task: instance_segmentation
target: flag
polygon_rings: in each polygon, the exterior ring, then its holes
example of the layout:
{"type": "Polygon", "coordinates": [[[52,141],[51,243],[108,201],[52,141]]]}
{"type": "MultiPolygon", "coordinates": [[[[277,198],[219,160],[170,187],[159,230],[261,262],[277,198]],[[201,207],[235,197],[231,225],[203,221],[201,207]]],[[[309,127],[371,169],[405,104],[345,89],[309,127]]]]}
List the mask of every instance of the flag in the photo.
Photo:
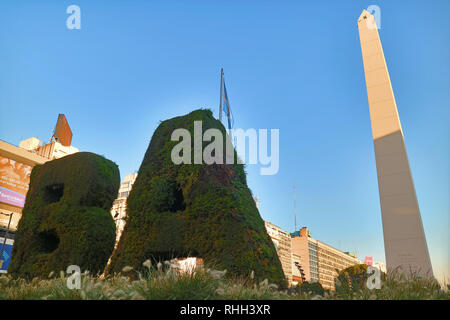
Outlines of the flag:
{"type": "Polygon", "coordinates": [[[228,119],[228,129],[231,129],[231,111],[230,104],[228,98],[226,89],[225,82],[223,82],[223,86],[224,92],[223,99],[224,111],[228,119]]]}

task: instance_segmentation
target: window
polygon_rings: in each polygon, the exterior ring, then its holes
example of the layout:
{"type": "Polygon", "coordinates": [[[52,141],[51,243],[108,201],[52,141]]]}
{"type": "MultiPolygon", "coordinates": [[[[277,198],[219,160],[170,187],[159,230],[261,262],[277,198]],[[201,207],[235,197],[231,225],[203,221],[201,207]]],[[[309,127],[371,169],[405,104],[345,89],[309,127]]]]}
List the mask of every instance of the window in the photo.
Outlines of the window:
{"type": "Polygon", "coordinates": [[[121,192],[119,195],[119,197],[128,197],[129,193],[129,191],[124,191],[126,192],[121,192]]]}

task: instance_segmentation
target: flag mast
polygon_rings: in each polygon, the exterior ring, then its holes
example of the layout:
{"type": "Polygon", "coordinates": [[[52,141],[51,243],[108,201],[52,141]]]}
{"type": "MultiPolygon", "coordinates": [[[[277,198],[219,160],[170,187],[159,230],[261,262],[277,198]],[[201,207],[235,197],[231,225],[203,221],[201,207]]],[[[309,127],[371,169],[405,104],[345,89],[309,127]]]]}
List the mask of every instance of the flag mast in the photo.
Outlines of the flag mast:
{"type": "Polygon", "coordinates": [[[294,208],[294,232],[298,231],[297,230],[297,225],[296,208],[296,188],[294,184],[293,186],[293,192],[294,208]]]}
{"type": "Polygon", "coordinates": [[[222,111],[223,113],[222,105],[223,89],[223,68],[221,68],[221,75],[220,92],[220,97],[219,114],[219,121],[223,122],[222,121],[222,111]]]}

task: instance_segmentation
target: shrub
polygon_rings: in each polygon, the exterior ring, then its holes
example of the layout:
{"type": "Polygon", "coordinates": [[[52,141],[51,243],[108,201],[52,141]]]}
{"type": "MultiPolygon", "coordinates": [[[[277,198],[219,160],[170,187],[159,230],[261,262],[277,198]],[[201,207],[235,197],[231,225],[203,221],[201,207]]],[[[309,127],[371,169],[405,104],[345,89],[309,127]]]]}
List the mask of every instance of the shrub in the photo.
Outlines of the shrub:
{"type": "Polygon", "coordinates": [[[368,266],[365,264],[358,264],[346,268],[341,270],[335,270],[339,274],[335,279],[335,285],[336,293],[343,295],[348,295],[358,291],[366,287],[366,282],[368,277],[367,270],[368,266]]]}
{"type": "Polygon", "coordinates": [[[299,293],[306,294],[310,294],[308,293],[315,295],[323,295],[325,291],[322,286],[319,282],[311,282],[313,283],[307,282],[302,282],[297,285],[297,290],[299,293]]]}
{"type": "Polygon", "coordinates": [[[8,271],[12,276],[30,279],[37,276],[46,276],[52,271],[58,272],[65,269],[70,265],[78,265],[83,270],[88,270],[94,273],[102,272],[114,247],[115,239],[115,224],[109,212],[117,193],[120,181],[119,171],[116,164],[96,154],[81,152],[55,160],[34,167],[31,174],[30,185],[25,204],[15,237],[15,242],[12,252],[12,260],[8,271]]]}
{"type": "MultiPolygon", "coordinates": [[[[139,270],[143,261],[150,258],[154,261],[170,259],[176,257],[194,256],[203,258],[206,266],[213,264],[219,268],[228,270],[228,275],[249,275],[253,270],[257,279],[262,280],[266,278],[272,282],[282,283],[284,276],[276,251],[257,209],[254,200],[246,182],[246,176],[243,164],[185,164],[175,165],[171,159],[172,149],[179,141],[171,141],[172,132],[179,128],[186,128],[194,138],[194,121],[202,121],[203,131],[212,128],[220,129],[224,137],[223,145],[226,146],[226,132],[221,122],[213,118],[211,110],[196,110],[184,116],[174,118],[161,122],[153,136],[139,170],[137,179],[127,200],[127,222],[117,248],[112,257],[107,273],[119,272],[126,264],[139,270]]],[[[195,148],[191,147],[191,154],[193,158],[195,148]]],[[[237,155],[233,149],[235,160],[237,155]]]]}

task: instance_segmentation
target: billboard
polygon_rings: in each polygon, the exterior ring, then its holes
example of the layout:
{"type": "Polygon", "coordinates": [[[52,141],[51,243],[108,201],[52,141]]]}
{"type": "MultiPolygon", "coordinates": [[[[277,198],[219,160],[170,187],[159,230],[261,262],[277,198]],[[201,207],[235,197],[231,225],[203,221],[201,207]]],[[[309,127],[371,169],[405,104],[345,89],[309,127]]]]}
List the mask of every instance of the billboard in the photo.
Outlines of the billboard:
{"type": "Polygon", "coordinates": [[[369,266],[372,266],[373,264],[373,257],[371,256],[366,256],[365,259],[365,264],[369,266]]]}
{"type": "Polygon", "coordinates": [[[0,271],[5,271],[7,270],[11,260],[12,250],[13,244],[12,246],[11,240],[7,240],[7,241],[2,252],[2,249],[4,240],[5,239],[0,237],[0,271]]]}
{"type": "Polygon", "coordinates": [[[54,133],[54,138],[63,145],[66,146],[70,146],[71,144],[72,136],[72,132],[66,118],[64,114],[60,114],[59,113],[57,122],[54,133]]]}
{"type": "Polygon", "coordinates": [[[0,202],[7,203],[19,207],[23,207],[25,203],[25,199],[29,186],[30,176],[32,169],[32,167],[16,161],[0,156],[0,202]]]}

